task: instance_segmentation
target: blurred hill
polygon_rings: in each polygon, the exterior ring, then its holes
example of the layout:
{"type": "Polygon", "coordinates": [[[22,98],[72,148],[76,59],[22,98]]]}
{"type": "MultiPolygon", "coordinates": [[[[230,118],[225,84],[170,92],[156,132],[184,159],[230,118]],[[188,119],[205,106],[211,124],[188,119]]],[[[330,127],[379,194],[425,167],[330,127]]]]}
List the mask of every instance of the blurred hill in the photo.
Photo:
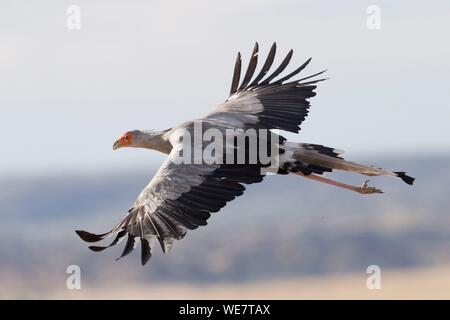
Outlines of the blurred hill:
{"type": "Polygon", "coordinates": [[[31,290],[27,282],[17,278],[10,278],[2,280],[3,295],[0,294],[0,298],[23,297],[37,299],[177,299],[229,299],[233,300],[250,299],[450,299],[450,264],[437,267],[417,268],[382,271],[381,290],[368,290],[366,286],[367,275],[362,273],[340,274],[306,277],[296,277],[281,279],[269,279],[246,282],[226,282],[202,284],[186,283],[162,283],[152,284],[133,281],[123,281],[119,280],[100,285],[90,282],[82,286],[82,290],[68,290],[64,287],[57,286],[43,290],[31,290]]]}
{"type": "MultiPolygon", "coordinates": [[[[372,184],[384,190],[386,194],[362,196],[294,176],[269,176],[264,183],[249,187],[245,195],[229,204],[225,209],[213,215],[208,226],[189,232],[183,240],[176,243],[169,255],[163,256],[158,249],[147,267],[141,268],[137,250],[125,259],[115,262],[123,248],[114,247],[102,253],[92,253],[73,231],[80,228],[95,232],[106,231],[122,217],[155,171],[144,168],[130,168],[125,172],[90,174],[70,173],[29,177],[11,175],[0,180],[0,203],[2,210],[2,232],[0,236],[0,282],[9,284],[7,291],[0,292],[0,297],[17,296],[30,297],[34,291],[43,294],[65,289],[66,267],[72,264],[81,266],[83,283],[98,290],[113,283],[120,287],[120,283],[135,284],[145,287],[184,284],[199,286],[239,283],[243,281],[290,281],[282,279],[321,277],[332,277],[344,274],[358,274],[365,278],[367,265],[377,264],[384,270],[397,270],[450,264],[450,156],[426,158],[417,157],[363,160],[358,160],[395,170],[405,170],[417,179],[413,188],[396,179],[383,177],[370,178],[372,184]],[[10,279],[21,279],[15,282],[10,279]]],[[[336,179],[362,185],[364,177],[348,174],[335,174],[336,179]]]]}

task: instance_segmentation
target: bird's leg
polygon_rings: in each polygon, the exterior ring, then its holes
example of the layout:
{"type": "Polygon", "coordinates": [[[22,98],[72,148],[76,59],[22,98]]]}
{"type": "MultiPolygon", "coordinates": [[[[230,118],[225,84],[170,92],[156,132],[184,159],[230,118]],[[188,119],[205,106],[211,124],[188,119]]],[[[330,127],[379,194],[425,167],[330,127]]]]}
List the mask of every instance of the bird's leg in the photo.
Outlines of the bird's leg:
{"type": "Polygon", "coordinates": [[[369,180],[366,180],[363,185],[364,186],[358,187],[346,184],[329,179],[317,175],[311,174],[307,175],[299,174],[306,178],[314,180],[338,187],[357,192],[357,193],[364,194],[383,193],[383,191],[374,187],[369,187],[368,184],[369,180]]]}

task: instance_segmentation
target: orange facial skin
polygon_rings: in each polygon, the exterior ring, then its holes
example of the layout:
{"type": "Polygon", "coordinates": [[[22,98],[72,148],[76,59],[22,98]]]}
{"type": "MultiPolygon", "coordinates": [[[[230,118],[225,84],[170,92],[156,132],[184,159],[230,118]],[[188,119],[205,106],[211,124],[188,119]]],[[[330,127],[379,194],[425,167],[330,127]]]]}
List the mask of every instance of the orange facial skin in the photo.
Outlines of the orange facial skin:
{"type": "Polygon", "coordinates": [[[125,147],[131,145],[132,143],[132,138],[133,138],[131,133],[129,132],[127,132],[121,136],[118,140],[121,147],[125,147]]]}

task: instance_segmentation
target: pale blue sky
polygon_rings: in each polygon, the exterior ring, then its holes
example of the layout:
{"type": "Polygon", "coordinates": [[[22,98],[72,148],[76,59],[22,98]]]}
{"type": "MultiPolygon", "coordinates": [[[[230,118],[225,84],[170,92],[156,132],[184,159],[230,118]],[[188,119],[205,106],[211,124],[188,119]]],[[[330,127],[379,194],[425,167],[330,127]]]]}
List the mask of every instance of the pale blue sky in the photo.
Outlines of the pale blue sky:
{"type": "Polygon", "coordinates": [[[317,88],[318,96],[312,99],[311,111],[299,136],[287,135],[300,141],[319,143],[346,150],[349,156],[443,152],[450,151],[449,107],[450,69],[450,3],[446,1],[347,1],[343,3],[323,1],[61,1],[41,1],[37,2],[4,0],[0,4],[0,132],[3,139],[0,161],[1,172],[40,172],[70,170],[96,171],[147,165],[156,167],[163,157],[145,150],[120,150],[113,153],[111,146],[116,137],[128,129],[163,129],[202,115],[227,97],[236,50],[240,50],[247,59],[255,41],[259,41],[261,50],[266,53],[273,41],[277,41],[280,54],[294,48],[293,68],[309,57],[313,59],[305,74],[327,69],[330,79],[317,88]],[[66,28],[66,9],[72,3],[81,7],[81,31],[71,31],[66,28]],[[375,3],[381,8],[381,30],[368,30],[366,26],[366,8],[375,3]]]}

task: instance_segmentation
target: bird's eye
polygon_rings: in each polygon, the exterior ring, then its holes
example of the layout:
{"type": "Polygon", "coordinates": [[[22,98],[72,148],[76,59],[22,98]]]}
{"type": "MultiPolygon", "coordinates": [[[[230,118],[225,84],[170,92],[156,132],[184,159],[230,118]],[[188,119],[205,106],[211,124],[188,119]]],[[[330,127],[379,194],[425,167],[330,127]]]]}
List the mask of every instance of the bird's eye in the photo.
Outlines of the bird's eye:
{"type": "Polygon", "coordinates": [[[129,137],[127,136],[125,136],[125,140],[128,140],[129,137]]]}

